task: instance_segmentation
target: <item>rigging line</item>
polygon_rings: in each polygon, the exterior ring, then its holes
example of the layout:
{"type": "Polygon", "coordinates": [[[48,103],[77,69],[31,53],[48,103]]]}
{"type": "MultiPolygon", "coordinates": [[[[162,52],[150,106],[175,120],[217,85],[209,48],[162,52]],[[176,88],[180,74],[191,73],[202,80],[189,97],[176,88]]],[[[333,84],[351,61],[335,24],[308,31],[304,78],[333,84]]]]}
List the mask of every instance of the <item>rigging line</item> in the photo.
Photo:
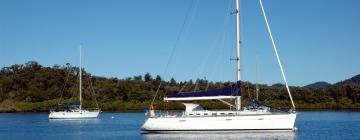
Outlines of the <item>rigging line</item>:
{"type": "Polygon", "coordinates": [[[279,65],[283,79],[286,85],[286,88],[290,98],[292,104],[293,110],[294,112],[295,110],[295,105],[293,101],[292,97],[287,81],[282,65],[280,60],[279,55],[277,51],[277,46],[276,48],[275,42],[273,38],[269,24],[266,16],[265,11],[263,7],[262,0],[259,0],[259,1],[261,8],[262,12],[266,25],[268,31],[272,44],[274,50],[276,55],[277,61],[279,65]]]}
{"type": "MultiPolygon", "coordinates": [[[[203,57],[202,61],[199,66],[197,72],[198,70],[199,75],[203,75],[205,72],[206,67],[207,63],[209,63],[210,58],[211,54],[213,54],[215,49],[216,49],[220,46],[221,48],[221,45],[213,45],[209,50],[208,48],[207,54],[203,57]]],[[[231,11],[231,4],[232,6],[231,0],[228,8],[226,8],[225,19],[222,25],[224,27],[222,31],[219,31],[215,42],[219,42],[219,44],[223,43],[225,39],[225,28],[229,21],[230,16],[228,16],[228,11],[231,11]]],[[[195,87],[193,91],[195,92],[199,86],[199,81],[195,81],[195,87]]],[[[210,82],[209,82],[210,80],[207,80],[207,83],[205,89],[205,90],[209,90],[208,89],[210,82]]],[[[214,70],[212,71],[212,75],[210,75],[210,79],[212,78],[214,74],[214,70]]],[[[219,59],[218,56],[217,59],[219,59]]],[[[216,44],[218,43],[213,43],[216,44]]],[[[206,82],[206,79],[204,79],[205,80],[206,82]]],[[[217,50],[216,52],[218,52],[217,50]]],[[[212,68],[214,69],[216,68],[212,68]]]]}
{"type": "MultiPolygon", "coordinates": [[[[220,61],[223,55],[222,51],[217,51],[217,55],[215,63],[211,63],[213,64],[212,67],[212,71],[208,79],[208,80],[205,90],[208,90],[209,87],[211,82],[208,81],[210,81],[215,77],[215,75],[214,77],[215,73],[219,71],[218,68],[220,67],[218,67],[220,63],[220,61]]],[[[224,47],[226,35],[225,33],[226,31],[224,30],[221,37],[220,41],[219,41],[220,43],[218,44],[221,44],[216,47],[221,49],[219,50],[222,50],[223,45],[224,47]]],[[[227,23],[226,21],[224,24],[224,28],[227,24],[227,23]]],[[[226,19],[228,19],[227,17],[226,19]]]]}
{"type": "MultiPolygon", "coordinates": [[[[252,99],[252,94],[250,92],[250,83],[248,81],[246,84],[246,89],[249,99],[252,99]]],[[[244,96],[244,95],[243,94],[243,96],[244,96]]]]}
{"type": "Polygon", "coordinates": [[[185,83],[180,90],[179,93],[181,93],[185,88],[188,84],[190,82],[185,82],[185,83]]]}
{"type": "MultiPolygon", "coordinates": [[[[189,17],[189,15],[193,6],[195,0],[192,0],[191,3],[191,4],[187,10],[185,17],[185,18],[184,22],[183,22],[179,32],[177,38],[173,47],[169,58],[165,68],[164,73],[163,72],[164,78],[165,78],[169,65],[174,55],[176,49],[178,45],[179,40],[180,42],[180,37],[182,36],[183,32],[184,29],[187,22],[186,22],[189,17]]],[[[154,96],[152,100],[151,105],[153,104],[156,98],[161,87],[163,82],[161,80],[160,83],[154,96]]],[[[165,93],[166,95],[166,92],[165,93]]]]}
{"type": "Polygon", "coordinates": [[[200,79],[198,78],[195,82],[195,86],[193,92],[196,92],[196,90],[198,87],[200,79]]]}
{"type": "Polygon", "coordinates": [[[67,75],[65,81],[61,90],[61,95],[60,93],[61,97],[60,95],[60,100],[62,100],[64,92],[66,87],[66,83],[68,82],[69,78],[70,72],[68,72],[68,69],[70,69],[69,66],[66,68],[65,67],[67,75]]]}
{"type": "MultiPolygon", "coordinates": [[[[234,1],[230,0],[230,11],[229,9],[230,13],[230,15],[236,14],[236,12],[240,12],[239,13],[241,12],[237,10],[236,7],[236,6],[233,6],[233,2],[234,1]],[[233,8],[234,7],[235,7],[235,12],[232,12],[231,11],[234,11],[232,10],[233,8]]],[[[236,30],[232,30],[232,32],[234,35],[233,34],[233,39],[236,40],[237,35],[237,31],[236,30]]],[[[233,57],[231,56],[230,55],[230,60],[233,60],[231,58],[233,57]]],[[[235,81],[238,81],[236,78],[235,81]]],[[[234,27],[236,28],[236,24],[234,27]]],[[[243,59],[238,58],[241,60],[243,59]]],[[[236,42],[235,45],[237,45],[236,42]]],[[[239,56],[242,57],[242,56],[243,55],[239,56]]],[[[240,42],[241,44],[241,39],[240,42]]],[[[234,4],[236,5],[236,3],[234,4]]],[[[242,68],[243,70],[243,67],[242,68]]],[[[222,76],[223,78],[223,75],[222,76]]]]}
{"type": "MultiPolygon", "coordinates": [[[[223,30],[220,42],[219,48],[223,48],[225,45],[225,41],[227,36],[226,34],[226,30],[229,25],[230,17],[232,17],[228,15],[228,12],[231,13],[232,4],[232,0],[230,0],[229,4],[229,8],[228,6],[224,22],[223,27],[224,30],[223,30]]],[[[219,54],[218,56],[217,54],[217,59],[215,65],[213,66],[219,66],[220,61],[223,56],[223,49],[219,49],[222,50],[218,52],[219,54]]],[[[213,70],[209,78],[210,79],[214,77],[215,73],[216,72],[220,70],[213,68],[216,70],[213,70]]],[[[206,91],[209,88],[210,82],[208,82],[207,84],[206,91]]],[[[221,69],[220,72],[222,72],[221,69]]],[[[220,68],[222,68],[221,66],[220,68]]]]}
{"type": "MultiPolygon", "coordinates": [[[[209,64],[209,61],[208,61],[211,55],[214,51],[217,47],[218,49],[218,45],[213,45],[211,49],[208,49],[207,54],[203,58],[201,63],[196,71],[200,72],[199,73],[199,75],[203,75],[205,72],[206,66],[208,62],[209,64]]],[[[195,88],[194,89],[194,93],[199,85],[199,81],[197,80],[195,84],[196,84],[195,88]]],[[[209,83],[210,82],[207,82],[207,87],[209,83]]],[[[223,39],[222,37],[219,42],[221,42],[221,39],[223,39]]],[[[206,81],[206,76],[204,80],[206,81]]],[[[204,89],[207,90],[207,89],[208,88],[204,89]]],[[[217,35],[220,36],[222,35],[217,35]]],[[[219,38],[221,37],[217,37],[219,38]]],[[[220,39],[216,39],[218,40],[220,39]]],[[[217,42],[216,40],[215,42],[217,42]]]]}
{"type": "MultiPolygon", "coordinates": [[[[224,33],[222,45],[225,46],[226,39],[227,39],[230,33],[229,34],[229,30],[224,30],[224,33]]],[[[231,24],[230,20],[232,16],[227,16],[226,20],[226,24],[224,28],[226,29],[226,27],[231,27],[230,22],[231,24]]],[[[233,6],[233,0],[230,0],[229,8],[228,9],[229,13],[231,13],[233,6]]],[[[224,53],[225,48],[223,49],[221,49],[221,58],[225,60],[224,53]]],[[[221,79],[224,78],[223,69],[225,67],[220,67],[221,75],[221,79]]],[[[223,85],[219,86],[222,87],[222,86],[223,85]]]]}
{"type": "MultiPolygon", "coordinates": [[[[204,72],[204,66],[206,62],[204,61],[209,59],[211,51],[208,51],[208,52],[205,58],[207,59],[202,59],[204,60],[202,62],[199,66],[196,71],[200,71],[201,69],[201,76],[204,72]]],[[[229,19],[230,16],[225,16],[225,20],[223,21],[225,21],[223,25],[225,28],[228,25],[229,19]]],[[[222,42],[222,45],[225,44],[224,41],[226,37],[225,38],[226,34],[225,36],[225,32],[224,30],[222,36],[220,43],[221,44],[222,42]]],[[[227,11],[228,12],[229,11],[231,12],[232,5],[232,1],[230,0],[229,5],[230,5],[227,9],[226,15],[228,15],[227,11]]],[[[186,82],[181,88],[179,92],[180,93],[185,89],[188,84],[188,82],[186,82]]],[[[196,90],[198,86],[198,82],[196,80],[195,83],[194,91],[196,91],[196,90]]],[[[207,86],[206,86],[205,90],[209,90],[208,89],[210,82],[207,82],[207,86]]],[[[210,50],[214,50],[217,46],[216,45],[210,50]]],[[[212,75],[214,75],[214,71],[213,70],[212,75]]]]}
{"type": "MultiPolygon", "coordinates": [[[[222,37],[224,37],[222,41],[223,41],[222,43],[223,47],[220,51],[219,53],[221,54],[219,56],[221,60],[225,60],[228,59],[224,57],[226,56],[224,55],[226,51],[225,50],[229,47],[225,47],[225,43],[228,38],[229,40],[229,30],[225,30],[224,32],[224,36],[222,37]]],[[[224,67],[225,67],[224,63],[221,63],[221,65],[219,65],[219,67],[218,71],[220,71],[219,74],[220,72],[220,77],[218,78],[223,79],[224,79],[225,75],[224,77],[224,67]]],[[[231,27],[230,24],[230,17],[232,16],[227,16],[229,17],[225,20],[227,20],[227,25],[226,23],[225,28],[231,27]]],[[[229,9],[229,12],[231,12],[232,5],[232,1],[231,1],[229,9]]],[[[222,84],[221,83],[219,88],[222,88],[222,84]]]]}
{"type": "MultiPolygon", "coordinates": [[[[215,74],[218,70],[217,68],[220,68],[218,67],[220,62],[220,61],[222,57],[223,56],[222,51],[218,51],[218,55],[217,55],[215,63],[213,63],[213,65],[212,69],[213,69],[208,79],[208,80],[205,90],[208,90],[209,87],[211,82],[210,82],[211,80],[209,79],[213,79],[215,74]]],[[[225,32],[224,30],[220,41],[220,45],[217,47],[220,48],[223,46],[224,46],[225,43],[224,42],[225,38],[226,34],[225,36],[225,32]]]]}
{"type": "MultiPolygon", "coordinates": [[[[211,53],[218,47],[215,45],[210,49],[208,49],[207,54],[206,53],[205,57],[203,57],[202,61],[197,70],[199,73],[199,75],[203,75],[205,71],[206,66],[205,66],[208,61],[206,60],[209,60],[211,53]]],[[[196,91],[196,89],[199,85],[199,81],[200,79],[196,81],[195,80],[196,84],[194,91],[196,91]]],[[[203,79],[206,80],[206,79],[207,78],[203,79]]]]}
{"type": "Polygon", "coordinates": [[[88,76],[88,81],[91,91],[90,92],[93,97],[93,98],[95,101],[97,108],[98,109],[100,109],[96,98],[95,91],[92,84],[91,78],[92,77],[88,76]]]}
{"type": "MultiPolygon", "coordinates": [[[[221,47],[225,46],[225,39],[226,41],[228,30],[227,32],[226,27],[228,27],[230,22],[229,23],[230,19],[229,12],[231,16],[234,13],[230,12],[232,11],[232,0],[230,0],[229,4],[229,8],[228,6],[223,26],[223,30],[224,29],[222,33],[221,38],[219,42],[220,45],[216,47],[223,48],[221,47]]],[[[219,62],[223,55],[223,49],[219,49],[222,50],[217,53],[219,53],[217,58],[217,60],[214,66],[219,66],[217,65],[221,62],[219,62]]],[[[215,72],[219,71],[219,70],[213,70],[210,75],[209,79],[214,78],[215,72]]],[[[206,91],[209,88],[210,84],[210,82],[208,82],[206,87],[206,91]]],[[[220,69],[222,69],[224,68],[220,66],[220,69]]],[[[221,74],[222,70],[220,70],[220,71],[221,74]]],[[[223,76],[222,73],[221,75],[223,76]]],[[[220,87],[221,89],[221,84],[220,87]]]]}
{"type": "Polygon", "coordinates": [[[260,100],[258,99],[259,95],[259,68],[260,70],[259,65],[259,57],[257,53],[256,58],[256,87],[255,92],[256,96],[256,100],[260,100]]]}
{"type": "MultiPolygon", "coordinates": [[[[188,14],[191,16],[189,18],[185,18],[187,19],[185,20],[189,22],[184,25],[187,26],[185,25],[189,26],[191,25],[193,20],[195,16],[195,14],[190,14],[192,15],[188,14]]],[[[192,4],[191,8],[194,8],[189,10],[191,10],[194,12],[196,12],[198,8],[199,2],[199,0],[196,0],[195,4],[192,4]]],[[[169,85],[165,86],[164,98],[167,93],[168,93],[169,89],[170,86],[169,85]]],[[[188,28],[184,28],[184,31],[181,31],[185,33],[188,31],[186,30],[190,30],[188,28]]],[[[188,12],[190,13],[191,11],[188,12]]]]}
{"type": "MultiPolygon", "coordinates": [[[[199,75],[202,75],[203,73],[203,72],[205,68],[205,66],[204,66],[206,62],[204,61],[209,59],[206,58],[209,58],[210,56],[211,51],[208,51],[206,57],[204,57],[205,59],[202,59],[202,63],[200,63],[195,71],[201,71],[199,70],[203,71],[199,73],[202,73],[202,74],[199,75]]],[[[188,84],[189,83],[185,83],[181,88],[179,92],[183,91],[188,84]]],[[[195,82],[195,86],[194,90],[195,92],[198,86],[198,84],[196,80],[195,82]]],[[[195,10],[193,11],[196,11],[198,3],[197,5],[196,3],[196,7],[194,8],[195,10]]],[[[211,50],[214,50],[214,47],[215,47],[217,46],[213,46],[213,48],[211,50]]],[[[195,16],[190,17],[192,18],[195,16]]],[[[190,21],[192,21],[191,19],[190,21]]]]}
{"type": "MultiPolygon", "coordinates": [[[[79,86],[79,82],[77,80],[79,79],[77,78],[79,75],[78,67],[75,67],[71,70],[75,73],[72,74],[76,76],[71,79],[73,79],[73,83],[76,83],[73,85],[78,86],[79,86]]],[[[76,96],[78,95],[78,91],[76,87],[73,87],[71,91],[71,95],[72,93],[71,97],[72,99],[76,96]]],[[[79,99],[74,98],[77,100],[79,99]]]]}

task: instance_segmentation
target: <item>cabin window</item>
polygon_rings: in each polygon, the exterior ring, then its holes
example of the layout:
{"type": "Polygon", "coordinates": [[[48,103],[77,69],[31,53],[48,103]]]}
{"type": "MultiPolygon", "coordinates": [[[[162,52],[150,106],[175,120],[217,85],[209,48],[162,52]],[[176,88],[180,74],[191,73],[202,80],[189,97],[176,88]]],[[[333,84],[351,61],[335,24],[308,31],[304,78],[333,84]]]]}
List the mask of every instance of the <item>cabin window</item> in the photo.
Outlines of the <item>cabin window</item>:
{"type": "Polygon", "coordinates": [[[195,114],[198,115],[202,115],[200,114],[195,114]]]}
{"type": "Polygon", "coordinates": [[[233,115],[233,113],[228,113],[229,115],[233,115]]]}
{"type": "Polygon", "coordinates": [[[212,116],[217,116],[217,113],[212,113],[212,116]]]}
{"type": "Polygon", "coordinates": [[[201,107],[200,105],[191,110],[196,111],[200,111],[204,110],[203,107],[201,107]]]}
{"type": "Polygon", "coordinates": [[[194,114],[189,114],[191,116],[194,114]]]}
{"type": "Polygon", "coordinates": [[[220,115],[225,115],[225,113],[220,113],[220,115]]]}
{"type": "Polygon", "coordinates": [[[204,115],[208,115],[208,113],[204,113],[204,115]]]}

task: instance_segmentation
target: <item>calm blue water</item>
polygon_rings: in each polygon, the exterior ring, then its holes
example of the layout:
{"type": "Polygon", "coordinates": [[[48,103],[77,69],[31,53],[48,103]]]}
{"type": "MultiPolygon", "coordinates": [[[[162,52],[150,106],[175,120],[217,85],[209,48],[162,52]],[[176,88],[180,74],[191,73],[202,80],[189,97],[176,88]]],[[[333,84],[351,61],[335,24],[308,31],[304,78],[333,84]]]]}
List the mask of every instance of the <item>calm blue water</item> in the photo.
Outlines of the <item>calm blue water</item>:
{"type": "Polygon", "coordinates": [[[336,139],[360,139],[360,112],[352,112],[348,111],[344,112],[326,111],[314,111],[310,112],[299,112],[296,123],[296,127],[300,130],[297,132],[273,132],[261,133],[257,132],[215,133],[208,133],[176,134],[146,134],[142,135],[139,130],[144,120],[144,113],[102,113],[98,119],[78,120],[48,120],[48,113],[4,113],[0,114],[0,139],[3,140],[12,139],[16,140],[21,139],[35,139],[40,140],[44,139],[48,140],[65,139],[81,139],[85,140],[102,139],[151,139],[155,140],[162,139],[307,139],[325,139],[329,140],[336,139]]]}

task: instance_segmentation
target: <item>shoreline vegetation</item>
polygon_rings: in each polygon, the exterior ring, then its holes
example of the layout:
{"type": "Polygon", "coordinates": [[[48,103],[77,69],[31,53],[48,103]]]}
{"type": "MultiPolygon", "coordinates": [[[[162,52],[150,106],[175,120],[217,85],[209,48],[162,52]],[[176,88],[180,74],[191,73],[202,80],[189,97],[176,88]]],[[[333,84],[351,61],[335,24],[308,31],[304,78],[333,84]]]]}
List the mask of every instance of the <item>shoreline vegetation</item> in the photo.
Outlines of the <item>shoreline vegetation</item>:
{"type": "MultiPolygon", "coordinates": [[[[78,68],[67,63],[63,66],[55,65],[51,67],[45,67],[34,61],[30,61],[24,64],[15,64],[7,67],[3,67],[0,72],[0,112],[48,112],[54,104],[72,102],[78,100],[78,68]]],[[[89,73],[83,70],[83,106],[86,108],[94,108],[96,105],[90,93],[89,81],[91,81],[94,89],[96,98],[102,111],[136,112],[143,111],[150,103],[161,81],[165,86],[161,87],[155,102],[155,109],[164,110],[180,110],[184,109],[183,105],[179,102],[163,102],[162,98],[168,94],[178,91],[187,91],[211,89],[223,87],[232,84],[229,82],[214,82],[201,79],[177,82],[173,77],[170,81],[165,81],[158,75],[154,77],[149,74],[135,76],[122,79],[93,76],[89,73]]],[[[360,83],[358,78],[357,81],[340,83],[324,88],[296,87],[290,86],[297,110],[340,110],[345,109],[356,110],[360,109],[360,83]]],[[[276,109],[289,109],[291,106],[288,95],[284,86],[280,84],[270,85],[261,84],[259,98],[264,104],[276,109]]],[[[241,93],[243,100],[243,106],[255,97],[255,84],[243,80],[242,85],[241,93]]],[[[206,109],[223,109],[229,107],[220,102],[214,101],[198,101],[206,109]]]]}

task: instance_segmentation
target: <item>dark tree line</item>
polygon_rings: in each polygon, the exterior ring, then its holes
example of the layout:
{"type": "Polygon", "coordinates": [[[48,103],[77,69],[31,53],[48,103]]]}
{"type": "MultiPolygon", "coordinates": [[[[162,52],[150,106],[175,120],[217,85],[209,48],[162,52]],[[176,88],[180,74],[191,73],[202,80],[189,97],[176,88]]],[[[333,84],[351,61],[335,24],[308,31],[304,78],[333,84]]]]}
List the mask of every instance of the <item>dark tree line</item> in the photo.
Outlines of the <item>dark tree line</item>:
{"type": "MultiPolygon", "coordinates": [[[[34,61],[30,61],[24,64],[17,64],[2,68],[0,72],[0,111],[47,111],[51,105],[60,102],[68,102],[78,100],[78,82],[79,72],[78,68],[67,64],[62,66],[56,65],[49,67],[45,67],[34,61]]],[[[150,103],[161,83],[157,98],[157,107],[163,109],[178,109],[182,108],[181,104],[176,102],[174,103],[161,102],[163,97],[170,93],[178,91],[189,91],[219,88],[232,84],[229,82],[211,82],[204,79],[198,79],[195,81],[177,81],[173,78],[166,82],[160,75],[153,76],[149,74],[135,76],[122,79],[93,76],[85,70],[83,70],[83,82],[84,102],[86,106],[93,107],[94,105],[93,98],[90,93],[89,81],[91,82],[96,93],[96,97],[100,105],[103,110],[116,110],[120,111],[133,110],[140,110],[150,103]]],[[[328,88],[311,88],[291,87],[292,94],[295,102],[298,108],[311,109],[325,109],[360,108],[360,84],[350,84],[346,84],[333,86],[328,88]]],[[[276,86],[260,85],[260,98],[259,100],[270,106],[277,108],[285,107],[289,108],[290,104],[287,92],[283,86],[276,86]]],[[[242,86],[241,93],[244,99],[244,103],[255,98],[255,85],[248,82],[242,82],[242,86]]],[[[221,108],[225,106],[220,103],[210,101],[206,102],[202,101],[206,108],[221,108]]]]}

